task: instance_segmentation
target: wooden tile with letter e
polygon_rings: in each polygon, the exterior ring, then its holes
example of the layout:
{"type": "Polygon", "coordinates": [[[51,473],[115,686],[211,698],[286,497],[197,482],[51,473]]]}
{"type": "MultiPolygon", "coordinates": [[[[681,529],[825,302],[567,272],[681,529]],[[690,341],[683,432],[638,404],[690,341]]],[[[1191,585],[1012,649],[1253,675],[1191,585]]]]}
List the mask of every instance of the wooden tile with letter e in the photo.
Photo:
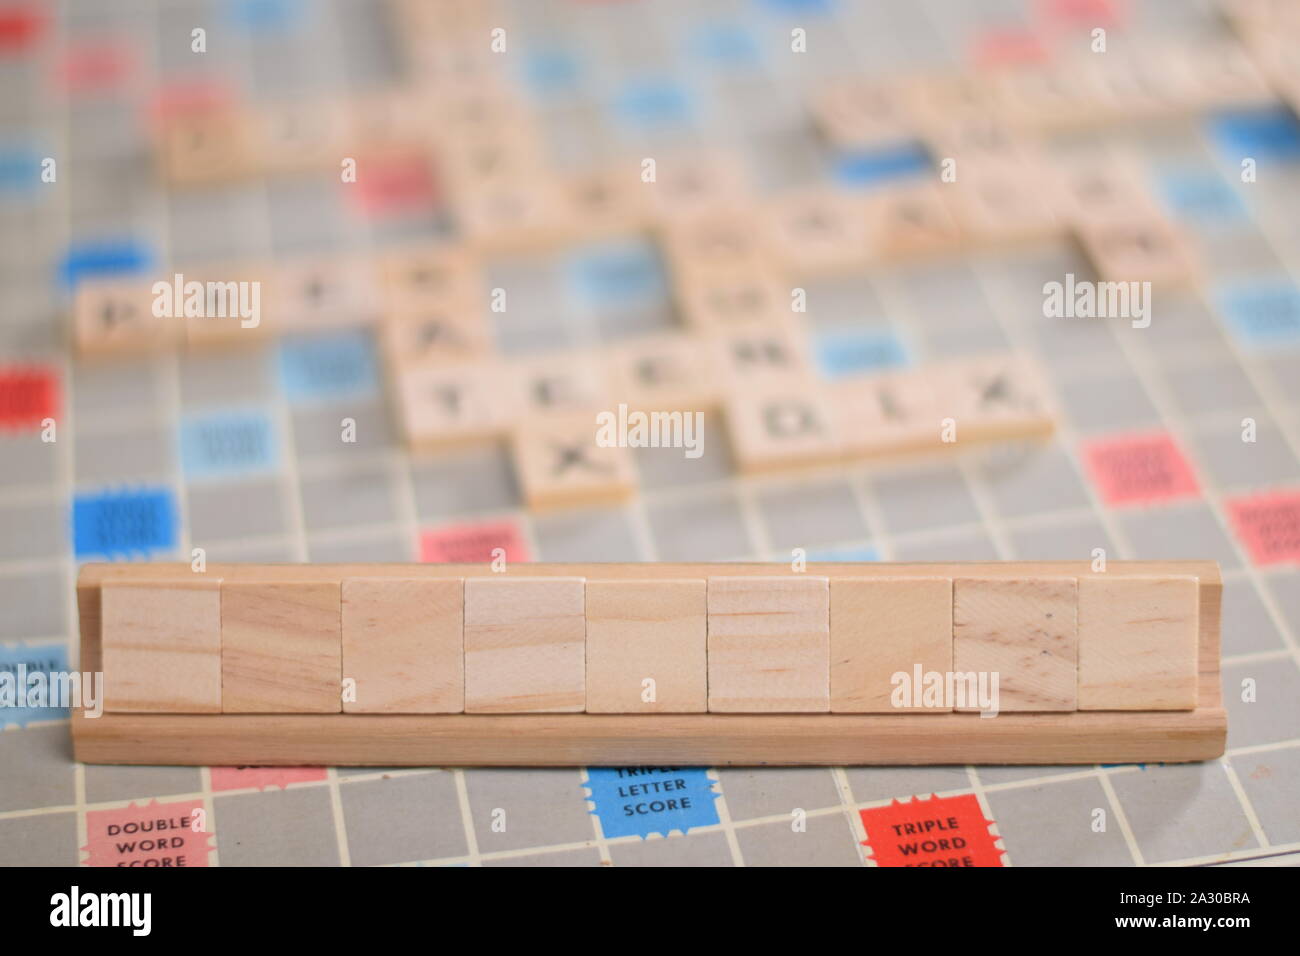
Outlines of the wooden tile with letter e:
{"type": "Polygon", "coordinates": [[[1197,702],[1199,606],[1199,584],[1193,577],[1116,577],[1099,574],[1078,579],[1079,680],[1079,710],[1193,710],[1197,702]]]}
{"type": "MultiPolygon", "coordinates": [[[[628,447],[623,445],[618,412],[605,410],[598,416],[596,412],[563,416],[535,416],[519,423],[512,436],[511,446],[516,470],[525,500],[531,508],[539,509],[623,501],[635,494],[635,472],[628,447]]],[[[677,419],[680,424],[683,420],[680,412],[677,419]]]]}
{"type": "Polygon", "coordinates": [[[221,607],[223,713],[333,713],[341,711],[341,598],[339,583],[312,581],[222,582],[221,607]]]}
{"type": "Polygon", "coordinates": [[[585,651],[584,578],[524,578],[493,575],[465,580],[465,711],[472,714],[513,713],[580,712],[585,708],[585,651]]]}
{"type": "Polygon", "coordinates": [[[952,580],[947,578],[838,578],[830,583],[830,710],[839,713],[888,713],[925,710],[942,711],[953,709],[941,695],[936,701],[923,696],[925,675],[934,672],[945,677],[952,669],[952,580]],[[892,677],[901,672],[908,678],[897,690],[892,677]],[[895,695],[911,689],[896,702],[895,695]]]}
{"type": "MultiPolygon", "coordinates": [[[[1077,707],[1077,592],[1075,579],[1054,576],[998,579],[955,578],[953,594],[953,668],[957,673],[998,674],[998,710],[1038,712],[1075,711],[1077,707]]],[[[976,706],[958,710],[979,710],[976,706]]]]}
{"type": "Polygon", "coordinates": [[[728,713],[767,712],[803,713],[829,712],[829,590],[827,578],[793,574],[789,576],[711,577],[708,582],[708,684],[710,712],[728,713]]]}
{"type": "Polygon", "coordinates": [[[464,705],[463,579],[361,577],[342,580],[342,679],[355,681],[355,700],[344,697],[342,710],[349,713],[461,713],[464,705]]]}
{"type": "Polygon", "coordinates": [[[706,581],[702,580],[588,580],[586,588],[586,709],[588,713],[700,713],[707,712],[706,581]]]}
{"type": "Polygon", "coordinates": [[[104,710],[116,712],[219,713],[222,709],[222,666],[220,581],[195,575],[193,580],[159,582],[141,581],[105,582],[101,598],[102,658],[105,685],[104,710]]]}
{"type": "Polygon", "coordinates": [[[720,400],[713,352],[702,348],[698,339],[680,334],[666,334],[641,338],[632,343],[610,347],[604,354],[608,369],[610,399],[611,405],[625,404],[632,410],[706,410],[716,407],[720,400]]]}

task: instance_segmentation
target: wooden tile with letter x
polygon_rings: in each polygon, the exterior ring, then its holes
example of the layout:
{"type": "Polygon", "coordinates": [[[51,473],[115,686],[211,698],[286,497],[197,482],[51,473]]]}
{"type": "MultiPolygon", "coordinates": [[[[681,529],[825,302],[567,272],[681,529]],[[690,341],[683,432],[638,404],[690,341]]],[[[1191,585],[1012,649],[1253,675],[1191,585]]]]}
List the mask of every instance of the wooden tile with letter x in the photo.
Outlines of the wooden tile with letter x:
{"type": "Polygon", "coordinates": [[[708,684],[710,712],[728,713],[767,712],[829,712],[829,590],[827,578],[792,574],[788,576],[710,577],[708,583],[708,684]]]}
{"type": "Polygon", "coordinates": [[[463,581],[459,578],[447,579],[380,577],[355,577],[342,580],[342,674],[345,684],[344,713],[461,713],[464,707],[463,581]],[[352,696],[346,694],[348,680],[355,682],[352,696]]]}
{"type": "Polygon", "coordinates": [[[1051,434],[1055,426],[1055,405],[1051,398],[1045,379],[1036,363],[1026,356],[1012,354],[956,360],[935,365],[930,369],[938,396],[940,416],[946,426],[950,418],[955,425],[955,438],[958,448],[963,442],[1010,440],[1046,437],[1051,434]]]}
{"type": "Polygon", "coordinates": [[[118,712],[219,713],[222,709],[222,654],[220,581],[195,575],[192,581],[128,581],[107,583],[102,590],[101,615],[105,710],[118,712]]]}
{"type": "Polygon", "coordinates": [[[1199,629],[1199,588],[1196,579],[1188,577],[1115,577],[1098,574],[1078,580],[1079,680],[1079,710],[1192,710],[1197,704],[1197,645],[1199,629]]]}
{"type": "Polygon", "coordinates": [[[586,709],[588,713],[703,713],[707,711],[707,655],[706,583],[704,578],[693,580],[588,580],[586,588],[586,709]]]}
{"type": "Polygon", "coordinates": [[[221,589],[222,709],[224,713],[335,713],[341,711],[341,598],[339,582],[299,581],[223,582],[221,589]]]}
{"type": "MultiPolygon", "coordinates": [[[[958,673],[998,675],[997,706],[998,711],[1073,711],[1077,710],[1078,638],[1076,621],[1077,589],[1073,577],[1027,577],[1002,579],[955,578],[953,585],[953,670],[958,673]]],[[[960,710],[979,710],[976,705],[960,710]]]]}
{"type": "Polygon", "coordinates": [[[592,412],[561,416],[534,416],[520,422],[513,431],[511,445],[514,463],[524,498],[531,509],[542,510],[558,507],[615,502],[629,499],[635,494],[636,478],[630,452],[623,442],[617,411],[603,411],[603,418],[592,412]]]}
{"type": "Polygon", "coordinates": [[[563,712],[582,712],[585,707],[585,652],[584,579],[560,577],[530,578],[492,576],[465,579],[465,712],[471,714],[563,712]]]}
{"type": "Polygon", "coordinates": [[[950,703],[922,698],[924,676],[928,673],[948,674],[953,668],[952,607],[952,582],[950,578],[835,578],[830,582],[830,710],[839,713],[887,713],[924,710],[952,710],[950,703]],[[899,673],[906,675],[911,694],[896,698],[900,692],[892,677],[899,673]]]}

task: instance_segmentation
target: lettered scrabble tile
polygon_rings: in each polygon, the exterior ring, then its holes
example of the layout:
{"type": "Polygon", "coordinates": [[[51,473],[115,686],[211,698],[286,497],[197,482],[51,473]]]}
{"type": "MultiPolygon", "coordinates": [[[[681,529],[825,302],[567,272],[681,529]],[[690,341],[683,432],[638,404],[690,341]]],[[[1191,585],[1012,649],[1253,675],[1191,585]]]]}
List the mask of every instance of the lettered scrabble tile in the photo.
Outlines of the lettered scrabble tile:
{"type": "Polygon", "coordinates": [[[635,342],[610,347],[605,353],[604,362],[608,370],[610,406],[625,404],[632,410],[655,411],[674,410],[685,411],[710,409],[718,405],[719,391],[713,354],[707,349],[702,349],[699,339],[680,334],[665,334],[639,339],[635,342]]]}
{"type": "Polygon", "coordinates": [[[435,448],[488,440],[504,434],[518,407],[512,401],[503,365],[492,362],[445,366],[397,366],[393,373],[399,416],[404,437],[410,446],[420,448],[435,448]]]}
{"type": "Polygon", "coordinates": [[[890,189],[867,198],[865,205],[870,258],[887,260],[940,255],[959,249],[964,238],[940,192],[941,187],[929,182],[890,189]]]}
{"type": "Polygon", "coordinates": [[[384,577],[380,578],[345,578],[342,583],[342,672],[344,680],[355,680],[355,701],[344,697],[343,710],[350,713],[458,713],[464,710],[463,585],[462,579],[384,577]]]}
{"type": "Polygon", "coordinates": [[[236,109],[204,109],[168,118],[160,131],[159,160],[164,175],[171,182],[179,184],[198,184],[233,180],[249,174],[256,169],[256,158],[252,151],[249,121],[236,109]]]}
{"type": "Polygon", "coordinates": [[[169,316],[158,317],[153,314],[154,296],[149,282],[112,280],[106,281],[87,280],[78,285],[73,306],[73,325],[75,344],[79,354],[84,355],[140,353],[175,349],[183,337],[183,319],[169,316]]]}
{"type": "Polygon", "coordinates": [[[902,146],[914,139],[914,130],[908,118],[898,85],[873,78],[856,78],[828,85],[815,95],[810,105],[813,118],[823,134],[834,146],[858,149],[878,149],[902,146]]]}
{"type": "MultiPolygon", "coordinates": [[[[1077,592],[1075,579],[1060,577],[1035,577],[1027,578],[985,579],[956,578],[953,589],[953,668],[957,673],[998,674],[998,710],[1003,711],[1052,712],[1077,710],[1078,640],[1076,620],[1077,592]]],[[[978,705],[958,710],[979,710],[978,705]]]]}
{"type": "Polygon", "coordinates": [[[771,269],[746,265],[735,267],[719,267],[683,270],[675,274],[675,295],[683,322],[689,327],[705,332],[733,328],[744,323],[771,323],[790,319],[793,314],[792,284],[782,279],[771,269]]]}
{"type": "Polygon", "coordinates": [[[948,203],[959,228],[975,242],[990,244],[1027,242],[1056,237],[1064,233],[1064,224],[1051,203],[1043,200],[1050,190],[1050,180],[1046,172],[1033,163],[1017,163],[1008,165],[984,166],[959,173],[957,181],[941,185],[941,193],[948,203]]]}
{"type": "Polygon", "coordinates": [[[194,580],[160,582],[105,582],[101,594],[101,628],[106,710],[118,712],[219,713],[222,709],[222,663],[220,581],[196,576],[194,580]]]}
{"type": "Polygon", "coordinates": [[[1130,217],[1122,219],[1084,224],[1079,230],[1079,241],[1098,274],[1106,282],[1148,282],[1158,286],[1186,285],[1195,281],[1201,270],[1191,242],[1185,233],[1162,216],[1130,217]]]}
{"type": "Polygon", "coordinates": [[[387,315],[380,325],[385,354],[392,365],[434,365],[485,359],[493,353],[494,345],[490,324],[479,308],[470,305],[447,302],[408,306],[404,312],[387,315]]]}
{"type": "Polygon", "coordinates": [[[487,287],[480,264],[464,248],[443,244],[403,249],[385,255],[380,261],[379,274],[385,300],[391,311],[403,313],[425,307],[452,304],[484,303],[487,287]]]}
{"type": "Polygon", "coordinates": [[[584,578],[510,578],[494,576],[465,579],[465,713],[511,713],[582,712],[585,707],[585,649],[584,578]]]}
{"type": "Polygon", "coordinates": [[[588,580],[586,587],[586,710],[590,713],[702,713],[707,711],[706,604],[706,582],[702,580],[588,580]]]}
{"type": "Polygon", "coordinates": [[[830,584],[830,710],[839,713],[888,713],[925,710],[951,710],[950,701],[927,701],[922,697],[925,675],[935,673],[946,676],[952,669],[952,580],[947,578],[902,577],[898,578],[834,578],[830,584]],[[896,687],[892,677],[899,672],[907,675],[907,683],[897,686],[912,690],[895,704],[896,687]]]}
{"type": "Polygon", "coordinates": [[[1100,574],[1078,579],[1079,710],[1190,710],[1196,708],[1199,616],[1199,585],[1192,577],[1116,577],[1100,574]]]}
{"type": "Polygon", "coordinates": [[[728,713],[763,712],[829,712],[829,591],[827,577],[783,576],[712,577],[708,583],[708,682],[710,711],[728,713]]]}
{"type": "Polygon", "coordinates": [[[763,218],[764,236],[773,257],[798,275],[812,275],[830,272],[841,272],[865,266],[870,256],[867,205],[862,196],[828,188],[814,188],[796,191],[776,198],[766,205],[763,218]]]}
{"type": "Polygon", "coordinates": [[[744,472],[758,472],[777,469],[818,466],[837,459],[842,453],[843,447],[826,393],[820,385],[811,379],[778,386],[736,391],[726,399],[724,406],[732,452],[738,467],[744,472]]]}
{"type": "Polygon", "coordinates": [[[846,379],[830,383],[827,388],[834,424],[845,454],[854,458],[940,451],[944,449],[942,417],[935,376],[925,370],[911,370],[846,379]]]}
{"type": "Polygon", "coordinates": [[[1047,436],[1054,430],[1056,418],[1055,406],[1044,377],[1036,362],[1026,355],[1013,354],[975,357],[936,364],[929,370],[937,396],[941,421],[953,423],[957,448],[964,442],[1027,439],[1047,436]]]}
{"type": "Polygon", "coordinates": [[[635,492],[636,478],[630,450],[620,441],[634,432],[621,433],[617,412],[602,410],[600,419],[595,411],[583,414],[529,418],[514,429],[511,442],[513,460],[524,498],[530,508],[538,510],[622,501],[631,498],[635,492]]]}
{"type": "Polygon", "coordinates": [[[338,583],[306,581],[224,582],[221,589],[221,610],[223,713],[332,713],[341,711],[341,595],[338,583]]]}

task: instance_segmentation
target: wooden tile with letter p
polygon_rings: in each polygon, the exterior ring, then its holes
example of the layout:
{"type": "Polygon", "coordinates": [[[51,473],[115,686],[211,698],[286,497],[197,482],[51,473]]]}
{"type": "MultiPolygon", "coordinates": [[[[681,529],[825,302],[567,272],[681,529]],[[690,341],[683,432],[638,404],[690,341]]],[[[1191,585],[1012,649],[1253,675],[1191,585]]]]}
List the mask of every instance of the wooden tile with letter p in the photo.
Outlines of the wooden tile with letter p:
{"type": "Polygon", "coordinates": [[[710,712],[728,713],[767,712],[828,712],[830,708],[829,687],[829,595],[828,578],[800,575],[785,576],[711,577],[708,583],[708,687],[710,712]]]}
{"type": "Polygon", "coordinates": [[[937,703],[923,699],[925,674],[947,675],[952,669],[952,580],[946,577],[836,578],[830,584],[831,711],[839,713],[892,713],[910,711],[951,711],[952,705],[942,699],[937,703]],[[905,673],[907,682],[896,685],[892,676],[905,673]]]}
{"type": "Polygon", "coordinates": [[[101,594],[102,664],[105,684],[104,709],[111,712],[220,713],[222,706],[220,580],[197,576],[192,580],[159,582],[137,581],[105,582],[101,594]]]}
{"type": "MultiPolygon", "coordinates": [[[[1074,578],[1058,577],[994,579],[956,578],[953,591],[953,668],[957,673],[998,674],[998,711],[1052,712],[1077,710],[1077,590],[1074,578]]],[[[979,707],[961,707],[957,710],[975,710],[979,707]]]]}
{"type": "Polygon", "coordinates": [[[587,713],[703,713],[707,711],[706,604],[706,582],[702,580],[589,580],[586,585],[587,713]]]}
{"type": "Polygon", "coordinates": [[[312,581],[223,582],[221,589],[221,610],[223,713],[335,713],[341,711],[341,596],[339,583],[312,581]]]}
{"type": "Polygon", "coordinates": [[[342,679],[355,681],[355,698],[343,697],[344,713],[460,713],[464,706],[463,579],[371,577],[342,580],[342,679]]]}
{"type": "Polygon", "coordinates": [[[1199,585],[1194,577],[1117,577],[1099,574],[1078,581],[1079,677],[1079,710],[1193,710],[1197,702],[1199,607],[1199,585]]]}
{"type": "Polygon", "coordinates": [[[582,712],[585,706],[585,650],[584,579],[563,577],[513,578],[496,575],[465,579],[465,712],[482,714],[509,713],[582,712]]]}

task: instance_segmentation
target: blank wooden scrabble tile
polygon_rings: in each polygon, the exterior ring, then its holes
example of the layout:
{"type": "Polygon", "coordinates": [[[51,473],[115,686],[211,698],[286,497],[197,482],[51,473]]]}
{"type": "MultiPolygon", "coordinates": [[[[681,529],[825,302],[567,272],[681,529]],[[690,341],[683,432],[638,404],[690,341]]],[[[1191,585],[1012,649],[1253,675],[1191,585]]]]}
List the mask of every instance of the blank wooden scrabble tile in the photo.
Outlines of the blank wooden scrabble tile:
{"type": "Polygon", "coordinates": [[[1098,574],[1078,579],[1079,710],[1192,710],[1197,702],[1199,587],[1195,577],[1116,577],[1098,574]]]}
{"type": "Polygon", "coordinates": [[[341,595],[338,583],[314,582],[224,582],[221,589],[221,608],[223,713],[329,713],[341,711],[341,595]]]}
{"type": "MultiPolygon", "coordinates": [[[[617,412],[606,409],[600,413],[612,416],[607,430],[598,425],[596,410],[576,415],[533,417],[522,422],[512,433],[511,449],[517,477],[525,500],[530,508],[538,510],[622,501],[634,496],[636,477],[629,448],[620,445],[617,412]]],[[[682,414],[675,420],[680,424],[690,424],[682,414]]]]}
{"type": "Polygon", "coordinates": [[[706,604],[706,581],[700,580],[588,580],[586,587],[586,710],[590,713],[702,713],[707,711],[706,604]]]}
{"type": "MultiPolygon", "coordinates": [[[[1073,711],[1077,709],[1077,669],[1076,584],[1074,578],[1034,577],[1017,579],[955,578],[953,593],[953,669],[958,673],[998,673],[999,711],[1073,711]]],[[[979,710],[972,706],[961,710],[979,710]]]]}
{"type": "Polygon", "coordinates": [[[511,713],[582,712],[585,706],[585,647],[584,578],[511,578],[493,575],[465,580],[465,713],[511,713]]]}
{"type": "Polygon", "coordinates": [[[938,399],[940,418],[955,422],[956,448],[973,441],[993,441],[1044,437],[1054,430],[1056,418],[1055,404],[1038,364],[1027,356],[1013,353],[1008,355],[982,356],[934,364],[929,370],[938,399]]]}
{"type": "Polygon", "coordinates": [[[399,419],[405,439],[410,446],[420,448],[435,448],[488,440],[502,436],[517,413],[502,365],[493,362],[444,366],[421,366],[399,365],[393,371],[399,419]]]}
{"type": "Polygon", "coordinates": [[[788,576],[712,577],[708,583],[708,683],[710,712],[730,713],[759,712],[829,712],[829,591],[827,578],[792,574],[788,576]]]}
{"type": "Polygon", "coordinates": [[[458,713],[464,710],[463,583],[460,579],[378,577],[374,578],[345,578],[342,583],[342,676],[355,682],[355,701],[344,698],[343,711],[351,713],[458,713]]]}
{"type": "Polygon", "coordinates": [[[830,710],[843,713],[889,713],[912,710],[952,710],[950,703],[941,699],[928,706],[912,706],[913,702],[925,703],[923,698],[908,695],[897,699],[903,706],[896,706],[894,675],[901,672],[908,676],[908,686],[919,696],[925,684],[917,685],[916,674],[938,673],[946,676],[952,669],[952,581],[948,578],[838,578],[830,582],[830,710]]]}
{"type": "Polygon", "coordinates": [[[194,579],[163,582],[105,582],[101,594],[102,648],[105,689],[104,710],[117,712],[218,713],[222,710],[222,677],[220,581],[196,575],[194,579]]]}
{"type": "Polygon", "coordinates": [[[821,465],[839,458],[844,450],[825,390],[811,379],[787,385],[736,390],[727,397],[724,403],[728,434],[734,459],[741,471],[754,472],[821,465]]]}

